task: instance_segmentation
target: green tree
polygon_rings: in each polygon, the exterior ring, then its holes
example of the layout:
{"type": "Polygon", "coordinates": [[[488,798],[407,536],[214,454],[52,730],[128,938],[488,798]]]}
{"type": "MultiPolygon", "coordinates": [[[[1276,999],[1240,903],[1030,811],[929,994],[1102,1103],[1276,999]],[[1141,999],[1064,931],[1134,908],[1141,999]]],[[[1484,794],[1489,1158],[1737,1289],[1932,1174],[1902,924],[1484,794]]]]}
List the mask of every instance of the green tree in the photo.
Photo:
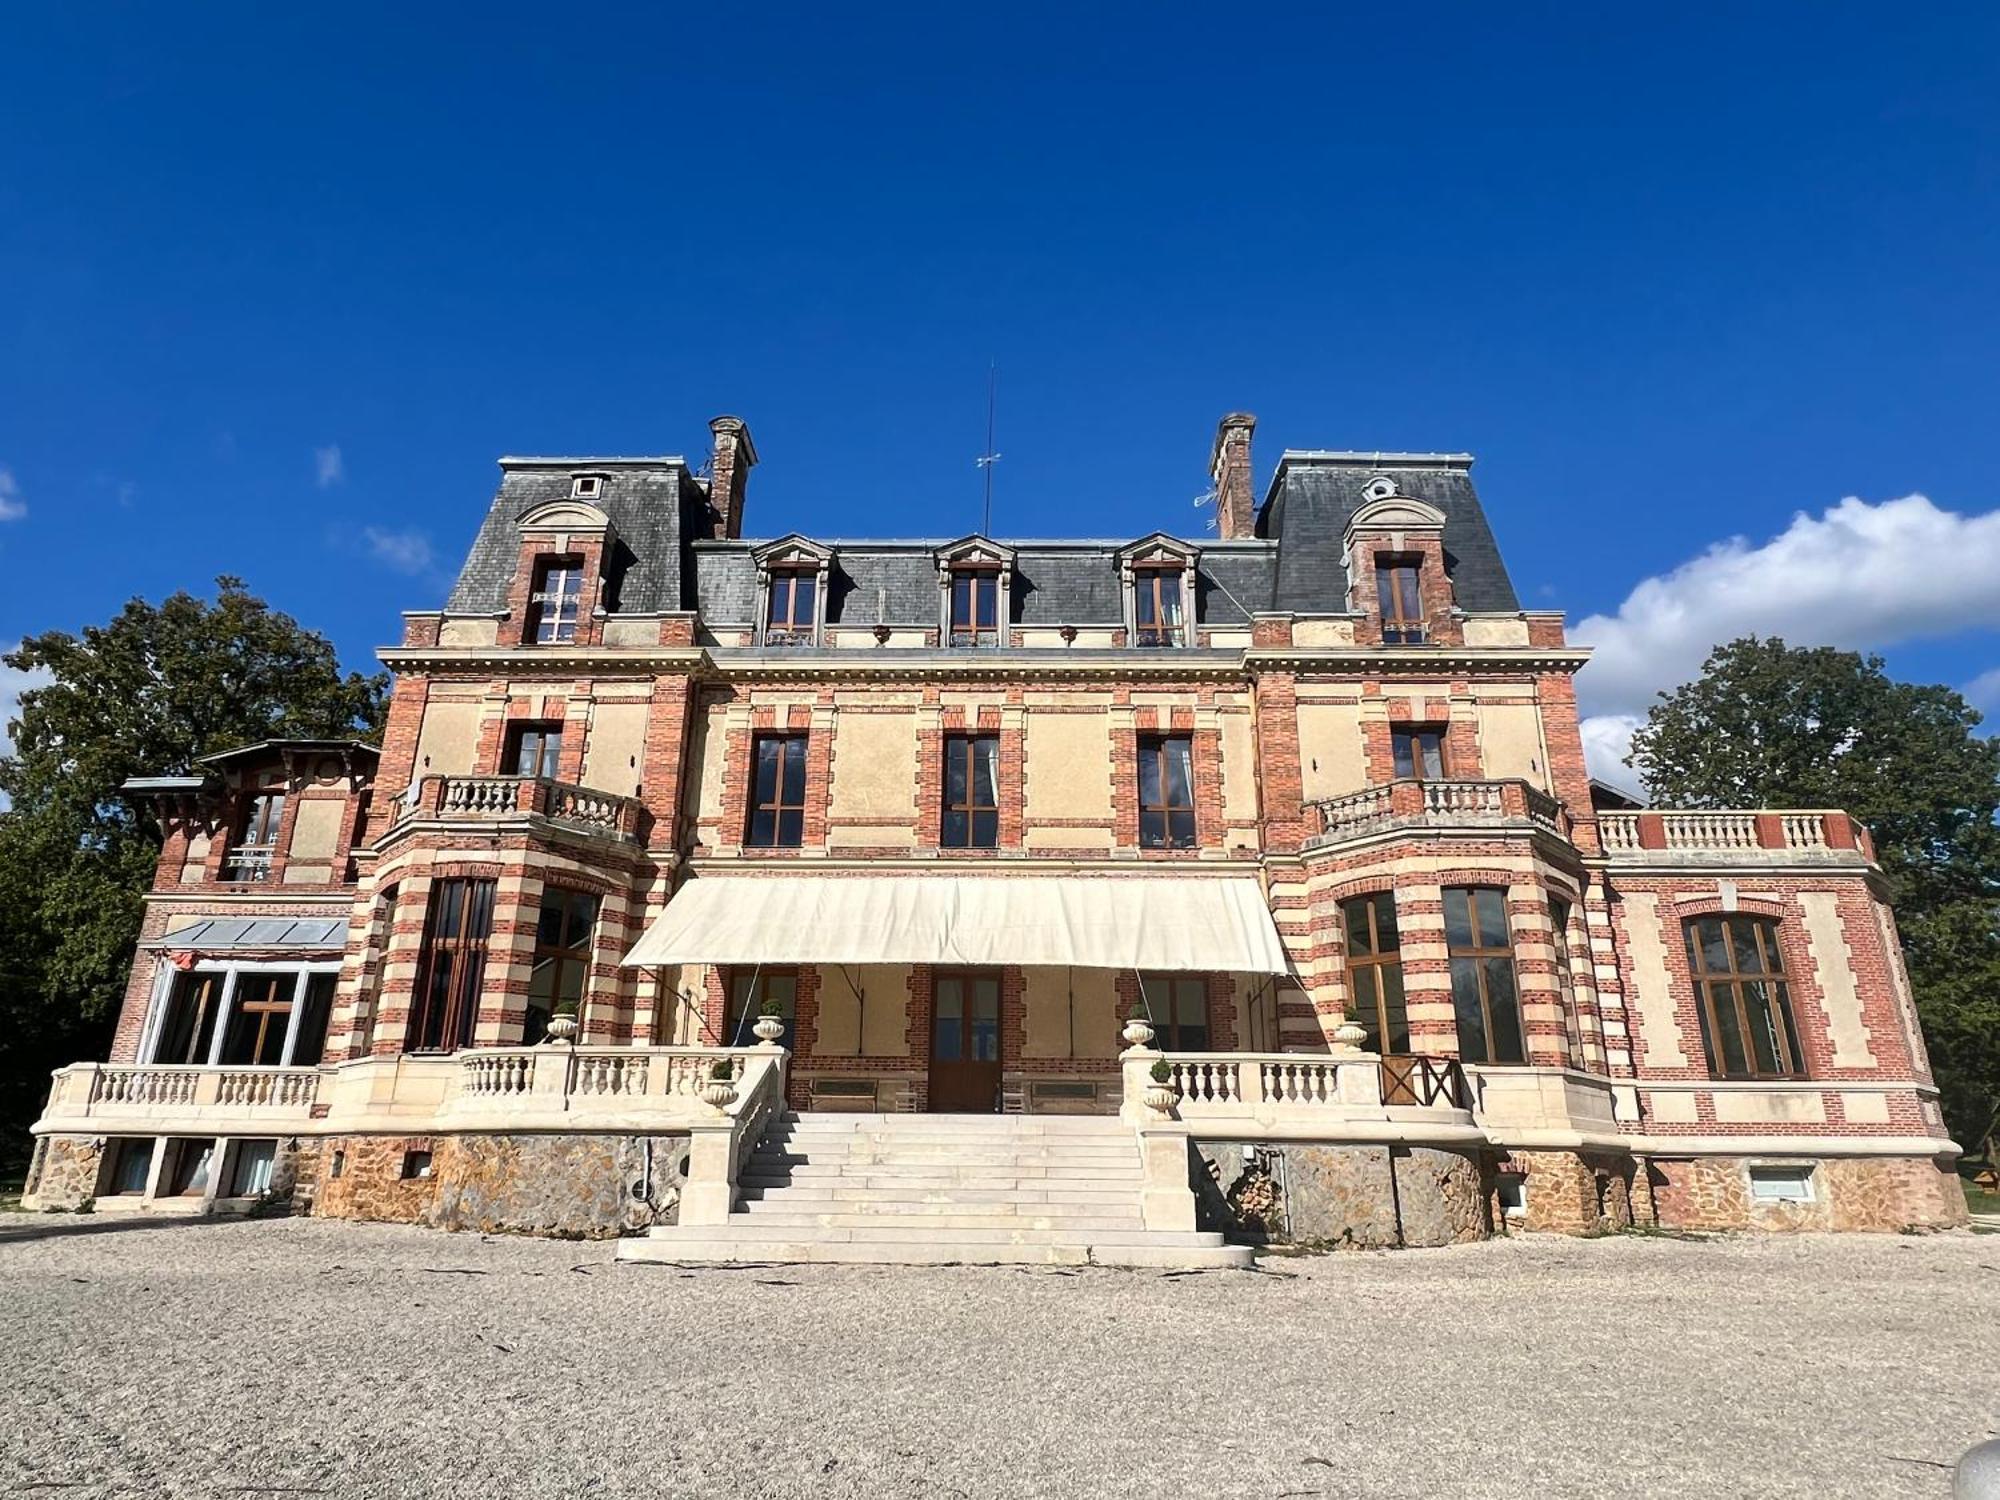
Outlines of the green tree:
{"type": "Polygon", "coordinates": [[[101,1053],[120,1003],[162,837],[149,809],[120,796],[127,777],[191,771],[200,756],[271,737],[374,737],[383,719],[388,679],[343,672],[331,643],[249,593],[239,579],[223,577],[212,603],[181,591],[157,605],[135,598],[107,625],[30,636],[3,659],[10,668],[35,674],[37,684],[22,694],[11,751],[0,760],[0,950],[0,1159],[24,1149],[23,1129],[40,1110],[50,1068],[101,1053]]]}
{"type": "Polygon", "coordinates": [[[1982,717],[1950,688],[1902,683],[1888,678],[1881,659],[1825,647],[1789,648],[1781,639],[1747,637],[1716,648],[1699,678],[1663,695],[1633,739],[1632,762],[1658,802],[1686,807],[1842,807],[1869,826],[1895,902],[1911,976],[1949,1123],[1962,1144],[1976,1149],[2000,1103],[2000,744],[1976,733],[1982,717]]]}

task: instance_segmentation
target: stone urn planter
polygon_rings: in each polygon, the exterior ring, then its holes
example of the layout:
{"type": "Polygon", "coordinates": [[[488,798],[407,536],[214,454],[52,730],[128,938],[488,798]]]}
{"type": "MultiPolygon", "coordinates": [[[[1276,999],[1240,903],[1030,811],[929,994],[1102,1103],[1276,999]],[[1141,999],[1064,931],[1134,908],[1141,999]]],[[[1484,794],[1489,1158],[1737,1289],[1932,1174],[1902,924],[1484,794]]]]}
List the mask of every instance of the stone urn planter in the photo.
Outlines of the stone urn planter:
{"type": "Polygon", "coordinates": [[[1122,1035],[1129,1047],[1144,1048],[1150,1045],[1155,1035],[1154,1028],[1142,1018],[1134,1017],[1126,1023],[1122,1035]]]}
{"type": "Polygon", "coordinates": [[[774,1046],[784,1034],[784,1023],[781,1017],[773,1014],[765,1014],[759,1016],[751,1029],[761,1043],[774,1046]]]}
{"type": "Polygon", "coordinates": [[[558,1012],[551,1017],[547,1027],[547,1040],[556,1043],[567,1043],[573,1041],[579,1029],[579,1025],[576,1015],[572,1012],[558,1012]]]}
{"type": "Polygon", "coordinates": [[[734,1083],[727,1070],[728,1064],[719,1064],[702,1087],[700,1096],[705,1103],[719,1112],[726,1111],[739,1097],[734,1083]]]}
{"type": "Polygon", "coordinates": [[[1170,1113],[1177,1101],[1178,1096],[1171,1083],[1172,1077],[1171,1066],[1162,1058],[1150,1071],[1148,1084],[1141,1096],[1142,1102],[1147,1109],[1162,1114],[1170,1113]]]}
{"type": "Polygon", "coordinates": [[[1367,1031],[1351,1017],[1344,1017],[1340,1025],[1335,1028],[1333,1035],[1336,1043],[1358,1051],[1367,1038],[1367,1031]]]}

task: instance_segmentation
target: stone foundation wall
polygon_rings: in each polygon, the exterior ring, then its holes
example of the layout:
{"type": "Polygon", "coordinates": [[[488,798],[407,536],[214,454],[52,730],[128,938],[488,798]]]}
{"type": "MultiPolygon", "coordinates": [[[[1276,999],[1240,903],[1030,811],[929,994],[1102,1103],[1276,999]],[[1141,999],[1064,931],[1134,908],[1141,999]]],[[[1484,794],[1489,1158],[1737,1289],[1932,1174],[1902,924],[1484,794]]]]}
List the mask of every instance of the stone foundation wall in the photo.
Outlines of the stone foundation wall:
{"type": "Polygon", "coordinates": [[[95,1137],[48,1136],[41,1139],[23,1193],[28,1206],[51,1212],[73,1212],[89,1206],[96,1195],[103,1154],[95,1137]]]}
{"type": "Polygon", "coordinates": [[[1234,1145],[1197,1143],[1197,1199],[1202,1223],[1241,1240],[1327,1248],[1372,1249],[1437,1246],[1485,1238],[1489,1231],[1485,1178],[1480,1161],[1469,1155],[1420,1147],[1291,1143],[1262,1150],[1234,1145]]]}
{"type": "Polygon", "coordinates": [[[1636,1166],[1630,1158],[1562,1152],[1515,1152],[1504,1157],[1501,1168],[1525,1172],[1525,1215],[1517,1222],[1524,1230],[1576,1234],[1594,1233],[1631,1228],[1638,1220],[1634,1207],[1636,1166]]]}
{"type": "Polygon", "coordinates": [[[515,1134],[424,1137],[333,1137],[323,1142],[313,1194],[313,1212],[319,1216],[414,1224],[444,1229],[523,1233],[568,1238],[610,1237],[676,1221],[688,1147],[686,1136],[554,1135],[515,1134]],[[409,1152],[431,1152],[429,1176],[404,1177],[409,1152]]]}
{"type": "Polygon", "coordinates": [[[1758,1230],[1778,1232],[1816,1230],[1888,1232],[1959,1227],[1969,1222],[1963,1191],[1955,1172],[1928,1158],[1849,1158],[1817,1161],[1813,1169],[1813,1201],[1805,1203],[1756,1202],[1751,1197],[1749,1170],[1753,1160],[1741,1158],[1654,1159],[1650,1164],[1653,1197],[1661,1227],[1700,1231],[1758,1230]]]}

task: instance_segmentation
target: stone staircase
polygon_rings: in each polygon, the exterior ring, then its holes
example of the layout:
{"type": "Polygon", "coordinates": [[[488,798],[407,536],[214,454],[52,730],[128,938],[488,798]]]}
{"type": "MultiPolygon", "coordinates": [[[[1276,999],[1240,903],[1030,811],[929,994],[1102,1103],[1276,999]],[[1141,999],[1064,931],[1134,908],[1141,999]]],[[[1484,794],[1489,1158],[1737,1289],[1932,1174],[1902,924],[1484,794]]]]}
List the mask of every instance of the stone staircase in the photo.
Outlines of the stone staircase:
{"type": "Polygon", "coordinates": [[[619,1244],[619,1259],[670,1262],[1036,1263],[1181,1268],[1248,1267],[1252,1253],[1209,1232],[1149,1231],[1141,1223],[1141,1161],[1133,1128],[1115,1118],[1082,1116],[814,1114],[779,1115],[742,1173],[740,1203],[722,1226],[663,1226],[619,1244]]]}

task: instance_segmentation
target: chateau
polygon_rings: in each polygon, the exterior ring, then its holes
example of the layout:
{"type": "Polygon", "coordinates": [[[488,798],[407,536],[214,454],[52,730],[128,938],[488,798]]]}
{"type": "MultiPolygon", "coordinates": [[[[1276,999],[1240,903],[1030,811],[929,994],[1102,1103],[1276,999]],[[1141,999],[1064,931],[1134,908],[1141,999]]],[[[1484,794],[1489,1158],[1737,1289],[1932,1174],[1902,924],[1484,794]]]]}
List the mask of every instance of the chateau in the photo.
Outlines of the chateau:
{"type": "Polygon", "coordinates": [[[254,744],[130,783],[166,833],[112,1057],[59,1070],[37,1133],[28,1204],[99,1212],[223,1212],[284,1198],[299,1212],[489,1230],[623,1236],[621,1255],[660,1259],[1062,1260],[1155,1265],[1241,1264],[1254,1241],[1430,1246],[1521,1228],[1893,1229],[1963,1223],[1965,1210],[1869,833],[1838,809],[1647,810],[1592,784],[1585,769],[1562,616],[1521,607],[1462,455],[1284,451],[1259,498],[1249,415],[1225,417],[1211,449],[1217,535],[1073,540],[823,538],[789,515],[745,535],[756,449],[742,420],[717,417],[703,473],[679,458],[511,458],[445,609],[405,615],[384,741],[254,744]]]}

